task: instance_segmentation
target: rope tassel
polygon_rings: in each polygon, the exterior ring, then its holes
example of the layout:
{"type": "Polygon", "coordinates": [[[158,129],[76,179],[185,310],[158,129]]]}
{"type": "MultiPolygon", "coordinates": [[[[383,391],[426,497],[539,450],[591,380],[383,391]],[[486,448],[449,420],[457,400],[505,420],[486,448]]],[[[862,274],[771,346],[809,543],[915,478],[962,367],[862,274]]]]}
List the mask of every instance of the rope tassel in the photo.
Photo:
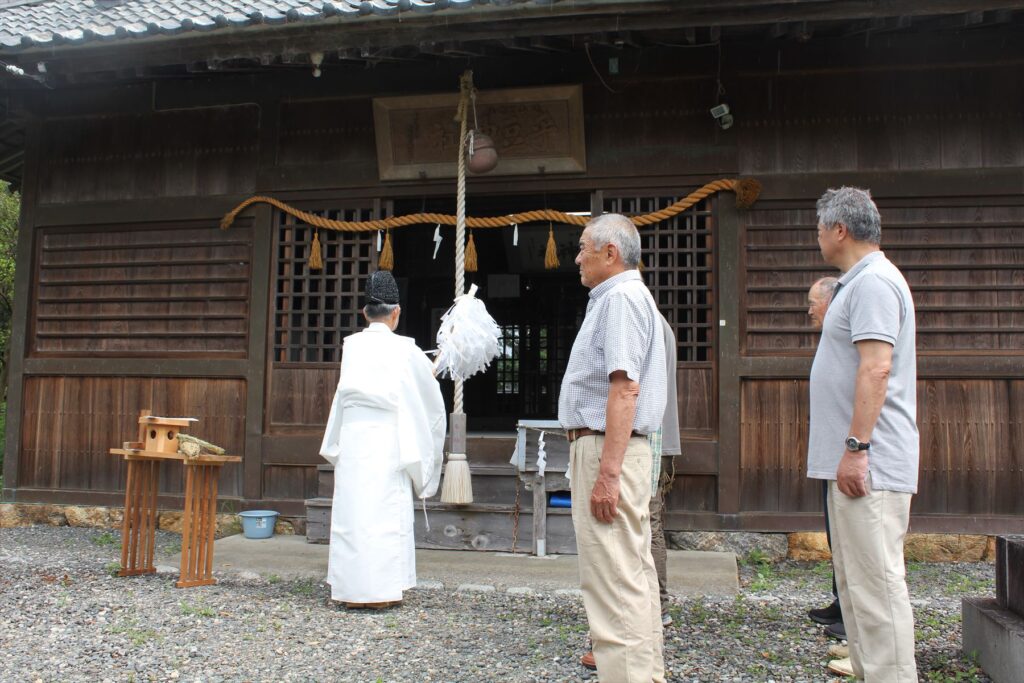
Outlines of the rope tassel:
{"type": "Polygon", "coordinates": [[[310,270],[318,271],[323,269],[322,250],[318,235],[318,230],[314,231],[314,236],[308,261],[308,266],[310,270]]]}
{"type": "Polygon", "coordinates": [[[393,270],[394,262],[393,250],[391,240],[390,230],[386,230],[385,241],[380,256],[378,265],[380,269],[389,271],[393,270]]]}
{"type": "Polygon", "coordinates": [[[478,260],[477,251],[475,245],[474,236],[472,231],[470,231],[465,253],[465,272],[477,272],[478,268],[478,260]]]}
{"type": "Polygon", "coordinates": [[[559,269],[560,265],[560,262],[557,255],[557,247],[553,233],[553,226],[549,221],[549,235],[546,248],[545,259],[545,268],[549,270],[559,269]]]}

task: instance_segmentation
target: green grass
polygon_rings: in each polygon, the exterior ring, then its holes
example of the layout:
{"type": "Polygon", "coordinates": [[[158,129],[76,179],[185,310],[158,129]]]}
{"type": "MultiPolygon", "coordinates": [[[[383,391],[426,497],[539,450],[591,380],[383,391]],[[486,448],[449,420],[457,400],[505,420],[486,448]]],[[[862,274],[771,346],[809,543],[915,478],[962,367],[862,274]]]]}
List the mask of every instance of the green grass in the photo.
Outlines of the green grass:
{"type": "Polygon", "coordinates": [[[304,578],[293,581],[286,590],[293,595],[300,596],[312,596],[316,593],[319,583],[316,579],[304,578]]]}
{"type": "Polygon", "coordinates": [[[111,576],[116,577],[121,569],[121,565],[119,561],[114,561],[107,563],[104,567],[104,571],[111,576]]]}
{"type": "Polygon", "coordinates": [[[119,537],[108,531],[106,531],[98,535],[90,538],[91,542],[95,545],[102,547],[120,546],[120,541],[119,537]]]}
{"type": "Polygon", "coordinates": [[[194,605],[190,605],[187,603],[183,602],[180,603],[181,613],[186,616],[199,616],[209,618],[215,617],[217,613],[215,610],[207,606],[200,604],[194,605]]]}

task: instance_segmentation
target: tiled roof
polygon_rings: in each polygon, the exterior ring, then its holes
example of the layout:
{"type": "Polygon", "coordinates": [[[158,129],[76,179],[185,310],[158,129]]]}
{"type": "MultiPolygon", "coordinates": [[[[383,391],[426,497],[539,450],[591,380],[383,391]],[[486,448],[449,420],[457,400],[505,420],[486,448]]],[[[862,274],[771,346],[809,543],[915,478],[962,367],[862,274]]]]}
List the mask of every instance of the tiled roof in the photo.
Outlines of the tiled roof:
{"type": "MultiPolygon", "coordinates": [[[[0,0],[0,52],[28,48],[78,45],[98,41],[117,41],[201,31],[329,20],[348,21],[375,16],[419,15],[444,10],[464,10],[476,5],[510,6],[521,5],[549,6],[562,0],[259,0],[252,2],[231,2],[226,0],[21,0],[0,0]]],[[[570,0],[579,5],[581,0],[570,0]]]]}

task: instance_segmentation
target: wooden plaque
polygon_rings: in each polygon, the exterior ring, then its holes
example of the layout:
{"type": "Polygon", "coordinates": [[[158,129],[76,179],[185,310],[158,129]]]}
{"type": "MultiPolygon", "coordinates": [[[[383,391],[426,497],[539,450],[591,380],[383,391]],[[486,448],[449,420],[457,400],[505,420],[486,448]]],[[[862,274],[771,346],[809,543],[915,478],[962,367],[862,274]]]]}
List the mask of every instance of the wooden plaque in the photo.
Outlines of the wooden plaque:
{"type": "MultiPolygon", "coordinates": [[[[480,131],[492,137],[499,156],[498,166],[487,175],[525,175],[555,173],[581,173],[586,171],[586,164],[581,85],[561,86],[477,92],[476,117],[480,131]]],[[[459,124],[454,119],[458,104],[458,93],[432,95],[374,98],[373,103],[379,174],[381,180],[401,180],[456,177],[459,124]]],[[[473,129],[473,112],[470,108],[469,126],[473,129]]]]}

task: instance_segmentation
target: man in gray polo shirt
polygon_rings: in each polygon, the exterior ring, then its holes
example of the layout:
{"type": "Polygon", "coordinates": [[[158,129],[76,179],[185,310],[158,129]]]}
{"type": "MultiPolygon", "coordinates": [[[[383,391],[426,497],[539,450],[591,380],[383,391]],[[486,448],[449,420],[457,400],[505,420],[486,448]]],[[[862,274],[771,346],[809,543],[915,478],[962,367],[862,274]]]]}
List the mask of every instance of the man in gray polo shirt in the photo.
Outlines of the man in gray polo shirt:
{"type": "Polygon", "coordinates": [[[620,214],[607,214],[589,221],[582,235],[577,259],[582,284],[591,290],[586,316],[574,342],[559,396],[559,420],[569,439],[573,526],[576,532],[581,584],[598,673],[602,680],[617,683],[661,683],[665,681],[658,582],[652,557],[649,509],[651,493],[651,451],[646,436],[661,427],[666,401],[666,357],[661,319],[654,302],[637,269],[640,258],[640,239],[633,222],[620,214]]]}
{"type": "Polygon", "coordinates": [[[880,252],[881,224],[878,210],[867,191],[847,187],[827,191],[817,203],[819,246],[824,260],[843,272],[827,311],[810,378],[810,430],[808,450],[808,477],[829,481],[828,508],[833,530],[833,564],[851,657],[828,663],[831,671],[864,679],[867,683],[917,681],[913,617],[905,580],[903,544],[908,525],[911,496],[917,489],[919,440],[916,418],[916,366],[914,305],[908,285],[899,270],[880,252]]]}

